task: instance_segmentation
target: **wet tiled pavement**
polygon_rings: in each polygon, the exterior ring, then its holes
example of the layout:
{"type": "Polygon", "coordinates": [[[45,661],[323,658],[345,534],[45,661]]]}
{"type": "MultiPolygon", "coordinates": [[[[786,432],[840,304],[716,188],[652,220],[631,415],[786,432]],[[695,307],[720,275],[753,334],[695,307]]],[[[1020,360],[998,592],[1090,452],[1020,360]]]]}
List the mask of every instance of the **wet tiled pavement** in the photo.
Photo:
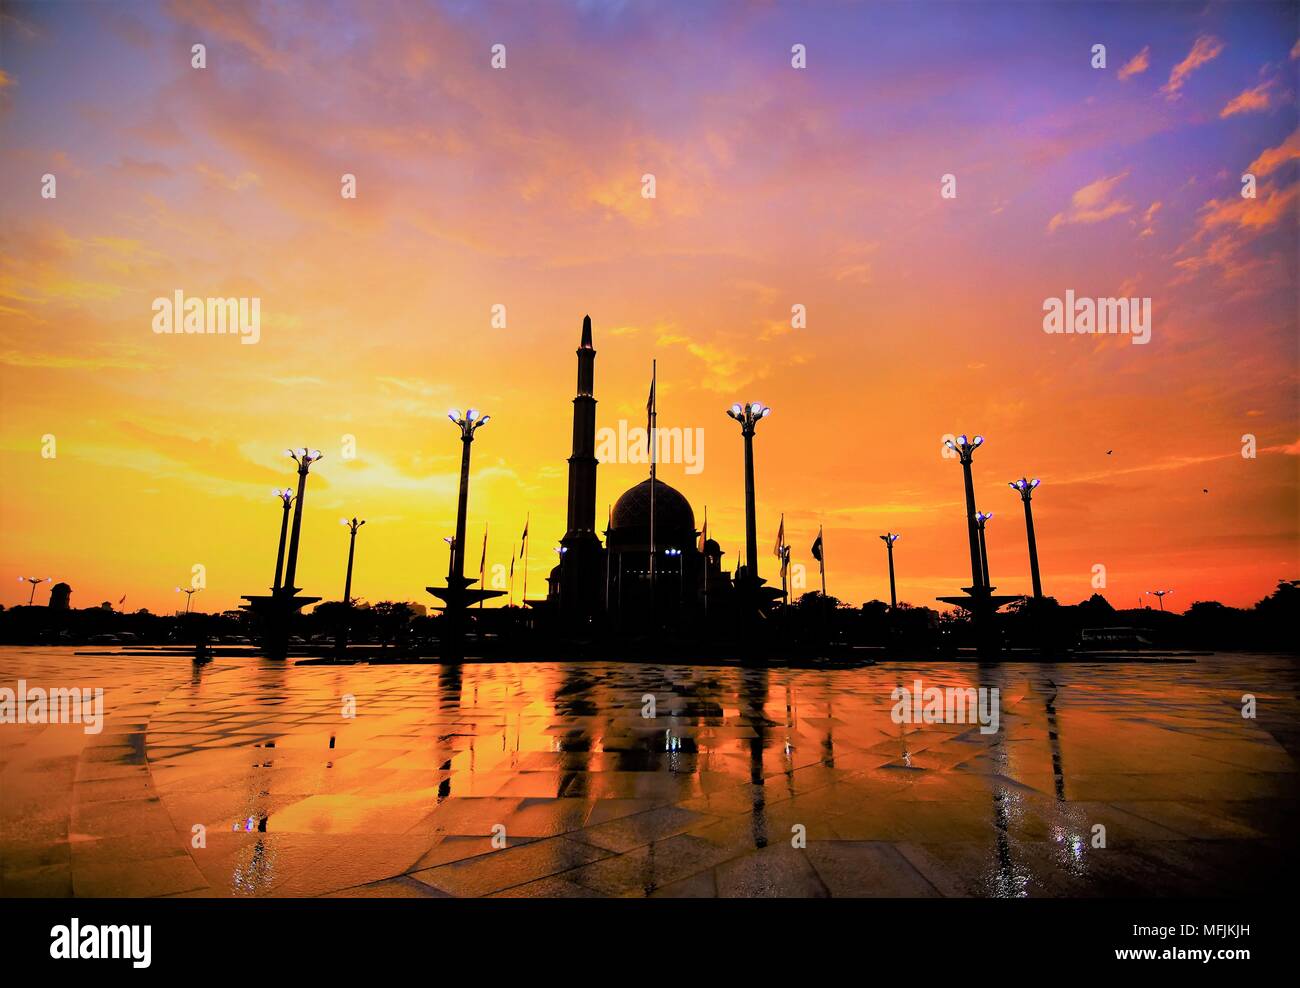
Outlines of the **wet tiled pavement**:
{"type": "Polygon", "coordinates": [[[75,656],[69,649],[0,649],[0,686],[105,686],[105,730],[88,736],[79,725],[0,724],[0,894],[7,896],[1062,896],[1240,894],[1295,872],[1299,674],[1293,659],[1215,655],[1190,664],[886,664],[858,670],[761,670],[588,662],[394,666],[297,666],[253,658],[221,658],[201,668],[177,656],[75,656]],[[919,677],[928,685],[999,687],[1002,729],[989,735],[970,724],[896,725],[890,691],[919,677]],[[1242,694],[1257,697],[1257,718],[1241,717],[1242,694]]]}

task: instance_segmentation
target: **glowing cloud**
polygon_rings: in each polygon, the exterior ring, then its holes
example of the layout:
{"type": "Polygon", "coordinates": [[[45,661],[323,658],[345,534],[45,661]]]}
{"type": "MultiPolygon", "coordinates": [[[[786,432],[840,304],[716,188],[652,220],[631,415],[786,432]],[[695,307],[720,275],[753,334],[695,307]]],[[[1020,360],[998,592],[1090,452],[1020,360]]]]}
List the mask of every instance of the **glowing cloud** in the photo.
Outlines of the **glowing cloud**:
{"type": "Polygon", "coordinates": [[[1120,81],[1125,81],[1131,77],[1145,72],[1150,67],[1150,46],[1148,45],[1120,68],[1117,74],[1120,81]]]}
{"type": "Polygon", "coordinates": [[[1218,57],[1224,49],[1223,42],[1211,35],[1202,35],[1197,39],[1188,55],[1172,69],[1168,82],[1159,90],[1170,101],[1180,98],[1183,85],[1194,71],[1218,57]]]}
{"type": "Polygon", "coordinates": [[[1048,231],[1053,232],[1061,226],[1076,224],[1093,224],[1133,210],[1132,204],[1124,200],[1111,197],[1114,187],[1130,174],[1126,171],[1114,176],[1101,178],[1077,190],[1072,196],[1070,209],[1054,215],[1048,226],[1048,231]]]}

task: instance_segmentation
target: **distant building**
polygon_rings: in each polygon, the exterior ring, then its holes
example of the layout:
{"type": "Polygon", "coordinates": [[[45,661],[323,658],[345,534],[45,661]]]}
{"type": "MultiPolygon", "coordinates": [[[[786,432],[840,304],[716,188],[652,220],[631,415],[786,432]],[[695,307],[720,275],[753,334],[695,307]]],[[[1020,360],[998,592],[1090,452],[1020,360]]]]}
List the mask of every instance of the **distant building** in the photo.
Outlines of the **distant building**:
{"type": "Polygon", "coordinates": [[[52,609],[59,610],[68,610],[70,607],[70,598],[72,591],[71,586],[63,581],[54,585],[51,589],[49,602],[48,606],[52,609]]]}

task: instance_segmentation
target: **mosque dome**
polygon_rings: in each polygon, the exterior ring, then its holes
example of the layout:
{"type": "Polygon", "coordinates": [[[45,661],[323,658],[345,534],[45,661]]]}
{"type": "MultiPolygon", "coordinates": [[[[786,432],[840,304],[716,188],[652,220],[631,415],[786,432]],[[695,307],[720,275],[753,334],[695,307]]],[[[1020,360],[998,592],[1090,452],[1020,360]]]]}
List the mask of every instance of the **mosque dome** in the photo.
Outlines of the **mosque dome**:
{"type": "MultiPolygon", "coordinates": [[[[693,511],[689,503],[681,493],[662,481],[655,479],[655,543],[661,547],[693,548],[696,536],[693,511]]],[[[611,512],[610,531],[610,543],[616,547],[630,548],[647,544],[649,540],[650,508],[650,481],[647,479],[626,491],[615,503],[611,512]]]]}

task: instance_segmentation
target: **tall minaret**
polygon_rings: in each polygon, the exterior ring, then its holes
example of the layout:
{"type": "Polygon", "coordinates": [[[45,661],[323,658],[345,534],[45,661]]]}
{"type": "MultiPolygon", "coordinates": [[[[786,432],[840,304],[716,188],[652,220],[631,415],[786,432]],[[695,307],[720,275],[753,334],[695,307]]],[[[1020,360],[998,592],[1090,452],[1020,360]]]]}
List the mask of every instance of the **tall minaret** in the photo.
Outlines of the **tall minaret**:
{"type": "Polygon", "coordinates": [[[584,317],[580,347],[576,351],[578,360],[577,391],[574,399],[572,453],[569,459],[567,531],[562,544],[571,549],[579,542],[595,542],[596,480],[597,461],[595,455],[596,403],[594,396],[594,363],[596,352],[593,345],[590,315],[584,317]]]}

